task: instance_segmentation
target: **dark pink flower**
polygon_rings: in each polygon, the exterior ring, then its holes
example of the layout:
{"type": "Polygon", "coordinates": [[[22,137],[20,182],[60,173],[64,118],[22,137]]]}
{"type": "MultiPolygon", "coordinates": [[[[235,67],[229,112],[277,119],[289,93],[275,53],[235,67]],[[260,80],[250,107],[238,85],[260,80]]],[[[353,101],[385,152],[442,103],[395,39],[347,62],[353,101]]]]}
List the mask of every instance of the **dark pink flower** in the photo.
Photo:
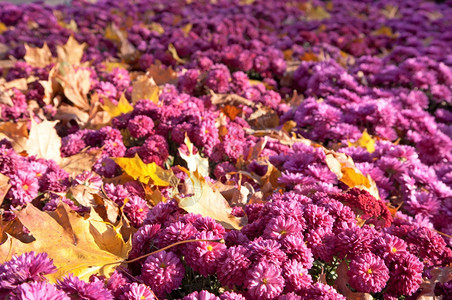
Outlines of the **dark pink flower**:
{"type": "MultiPolygon", "coordinates": [[[[188,265],[195,271],[205,276],[210,275],[215,273],[217,266],[224,254],[226,250],[226,246],[224,244],[216,242],[193,242],[186,245],[185,260],[188,265]]],[[[210,232],[201,232],[195,235],[195,239],[207,239],[212,240],[218,238],[210,232]]]]}
{"type": "Polygon", "coordinates": [[[251,263],[249,259],[249,254],[248,249],[242,246],[234,246],[227,249],[223,258],[218,262],[216,274],[218,278],[222,285],[232,288],[235,286],[242,286],[251,263]]]}
{"type": "Polygon", "coordinates": [[[287,260],[283,265],[283,276],[286,280],[286,287],[287,291],[299,291],[305,289],[311,285],[312,280],[311,275],[309,275],[307,270],[302,263],[295,260],[287,260]]]}
{"type": "Polygon", "coordinates": [[[281,269],[273,264],[269,263],[265,261],[261,261],[251,269],[248,272],[248,277],[245,283],[245,286],[248,290],[251,299],[272,299],[276,297],[281,294],[284,288],[285,283],[283,278],[281,275],[281,269]]]}
{"type": "Polygon", "coordinates": [[[156,299],[153,293],[150,289],[149,287],[144,284],[139,284],[135,282],[125,286],[123,289],[125,290],[123,294],[118,298],[121,300],[152,300],[156,299]]]}
{"type": "Polygon", "coordinates": [[[350,264],[350,269],[347,274],[350,278],[349,284],[355,289],[360,292],[373,293],[379,292],[385,287],[387,282],[389,278],[389,273],[388,269],[384,263],[382,259],[371,253],[365,253],[353,259],[350,264]]]}
{"type": "Polygon", "coordinates": [[[52,300],[71,300],[63,291],[57,289],[56,286],[51,284],[44,281],[39,282],[34,282],[24,283],[18,286],[14,291],[14,292],[9,299],[14,300],[39,300],[43,299],[52,300]]]}

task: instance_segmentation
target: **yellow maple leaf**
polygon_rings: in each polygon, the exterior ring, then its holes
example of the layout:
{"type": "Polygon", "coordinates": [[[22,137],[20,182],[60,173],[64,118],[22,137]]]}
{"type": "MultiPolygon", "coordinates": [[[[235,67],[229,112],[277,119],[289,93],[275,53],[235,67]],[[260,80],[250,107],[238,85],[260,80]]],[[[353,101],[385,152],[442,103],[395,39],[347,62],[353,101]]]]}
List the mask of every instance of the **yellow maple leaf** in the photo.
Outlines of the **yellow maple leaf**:
{"type": "Polygon", "coordinates": [[[187,60],[185,59],[180,58],[175,47],[171,42],[168,46],[168,50],[172,56],[174,60],[175,60],[180,63],[183,64],[187,62],[187,60]]]}
{"type": "Polygon", "coordinates": [[[75,66],[81,65],[80,64],[81,60],[84,53],[84,48],[86,47],[86,43],[79,44],[71,34],[65,45],[61,46],[62,45],[57,45],[57,53],[59,61],[63,62],[67,62],[75,66]]]}
{"type": "Polygon", "coordinates": [[[375,151],[375,141],[367,132],[365,129],[362,135],[358,141],[353,143],[348,142],[349,147],[352,146],[358,146],[367,149],[368,152],[371,153],[375,151]]]}
{"type": "Polygon", "coordinates": [[[28,44],[24,44],[26,52],[24,58],[27,63],[28,64],[33,67],[41,68],[45,67],[50,64],[54,61],[52,54],[49,48],[45,42],[42,48],[32,47],[28,46],[28,44]]]}
{"type": "Polygon", "coordinates": [[[112,72],[115,68],[126,69],[130,66],[129,65],[125,63],[121,62],[105,62],[104,64],[106,72],[112,72]]]}
{"type": "Polygon", "coordinates": [[[46,276],[52,283],[71,273],[86,281],[94,274],[99,274],[108,277],[114,270],[119,265],[126,259],[131,248],[131,241],[125,242],[119,233],[119,229],[105,223],[93,210],[90,214],[90,218],[85,219],[69,208],[66,204],[61,204],[54,212],[44,212],[31,205],[16,213],[18,219],[28,229],[36,240],[30,243],[25,243],[7,234],[7,241],[0,246],[0,261],[4,262],[10,259],[12,255],[20,255],[28,251],[46,252],[57,268],[57,272],[46,276]]]}
{"type": "Polygon", "coordinates": [[[148,26],[149,30],[154,31],[160,34],[163,34],[165,31],[161,24],[154,22],[153,22],[148,26]]]}
{"type": "Polygon", "coordinates": [[[379,28],[379,29],[372,31],[372,35],[377,35],[375,36],[381,35],[386,36],[391,38],[395,38],[398,37],[398,34],[392,32],[392,28],[384,25],[379,28]]]}
{"type": "Polygon", "coordinates": [[[172,171],[163,169],[154,162],[147,164],[146,165],[136,153],[133,158],[129,158],[123,157],[112,158],[127,174],[136,180],[138,180],[144,184],[148,184],[152,180],[153,185],[162,186],[170,186],[176,178],[172,171]]]}
{"type": "Polygon", "coordinates": [[[102,105],[102,109],[107,112],[108,112],[111,117],[113,118],[121,115],[122,114],[126,114],[129,112],[133,111],[133,106],[129,103],[124,94],[122,94],[119,101],[117,105],[115,105],[112,101],[107,98],[104,99],[104,104],[102,105]]]}
{"type": "Polygon", "coordinates": [[[187,24],[181,28],[182,32],[183,32],[185,37],[187,37],[189,34],[192,28],[193,24],[189,23],[187,24]]]}
{"type": "Polygon", "coordinates": [[[7,26],[3,23],[1,21],[0,24],[0,34],[1,34],[8,30],[7,26]]]}

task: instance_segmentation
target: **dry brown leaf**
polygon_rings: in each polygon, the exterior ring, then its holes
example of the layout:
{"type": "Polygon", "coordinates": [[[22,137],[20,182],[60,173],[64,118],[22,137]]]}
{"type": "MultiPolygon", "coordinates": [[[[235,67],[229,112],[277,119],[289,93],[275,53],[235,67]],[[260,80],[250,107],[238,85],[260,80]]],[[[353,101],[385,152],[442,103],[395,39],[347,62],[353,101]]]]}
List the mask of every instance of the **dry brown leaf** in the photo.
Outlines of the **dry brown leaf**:
{"type": "Polygon", "coordinates": [[[239,218],[232,215],[231,214],[232,209],[226,200],[219,191],[213,191],[213,190],[202,176],[196,171],[194,172],[189,172],[189,177],[185,182],[187,186],[187,190],[191,192],[191,196],[183,198],[176,195],[175,198],[178,201],[179,207],[190,213],[200,214],[204,216],[208,216],[214,219],[223,225],[226,229],[235,229],[240,230],[247,222],[247,218],[243,217],[239,218]]]}
{"type": "Polygon", "coordinates": [[[217,94],[212,91],[210,91],[212,104],[217,105],[229,104],[234,105],[242,104],[247,106],[254,107],[255,103],[245,98],[235,94],[217,94]]]}
{"type": "Polygon", "coordinates": [[[98,150],[84,151],[74,155],[67,157],[62,158],[60,163],[60,167],[69,173],[70,175],[75,176],[85,171],[91,171],[93,166],[100,157],[102,153],[102,150],[98,150]]]}
{"type": "Polygon", "coordinates": [[[98,191],[97,189],[89,188],[91,187],[81,184],[78,185],[69,187],[69,192],[76,201],[81,205],[87,207],[94,207],[96,206],[96,202],[94,198],[94,193],[95,195],[98,191]]]}
{"type": "Polygon", "coordinates": [[[195,155],[193,150],[194,146],[191,142],[187,135],[184,140],[185,144],[187,147],[189,152],[186,156],[183,152],[179,150],[179,154],[181,158],[185,160],[187,164],[187,166],[190,172],[198,171],[200,175],[204,176],[205,177],[209,176],[209,162],[207,158],[205,158],[201,157],[199,151],[198,151],[195,155]]]}
{"type": "Polygon", "coordinates": [[[87,95],[89,91],[91,83],[90,80],[90,74],[89,70],[83,69],[79,69],[75,70],[73,66],[67,63],[62,62],[56,66],[58,71],[56,74],[56,79],[63,89],[65,96],[76,106],[84,110],[90,110],[90,104],[87,95]]]}
{"type": "Polygon", "coordinates": [[[138,101],[144,99],[148,100],[157,104],[159,100],[159,88],[154,80],[146,75],[141,75],[132,83],[133,87],[132,92],[132,102],[134,105],[138,101]]]}
{"type": "Polygon", "coordinates": [[[102,193],[98,193],[93,195],[95,202],[96,206],[94,208],[96,212],[102,219],[109,222],[113,224],[116,224],[118,216],[119,216],[119,209],[118,205],[102,193]]]}
{"type": "Polygon", "coordinates": [[[74,121],[76,121],[82,128],[88,121],[89,117],[88,113],[83,111],[76,107],[68,105],[63,105],[59,107],[58,107],[57,111],[54,117],[56,120],[60,120],[65,122],[74,121]]]}
{"type": "MultiPolygon", "coordinates": [[[[10,178],[0,173],[0,207],[11,185],[9,183],[10,178]]],[[[0,232],[0,239],[2,235],[0,232]]]]}
{"type": "Polygon", "coordinates": [[[43,44],[45,45],[41,48],[37,48],[28,46],[28,44],[23,45],[25,46],[26,53],[24,57],[25,60],[30,66],[39,68],[43,68],[50,64],[54,62],[51,51],[50,50],[46,43],[43,44]]]}
{"type": "Polygon", "coordinates": [[[6,90],[13,88],[15,88],[21,91],[26,91],[28,88],[27,78],[19,78],[2,84],[2,87],[6,90]]]}
{"type": "Polygon", "coordinates": [[[452,267],[446,266],[447,267],[434,268],[430,271],[431,279],[424,279],[424,280],[420,287],[423,291],[415,298],[418,300],[432,300],[436,299],[434,292],[434,290],[436,283],[442,283],[447,282],[452,279],[452,267]]]}
{"type": "Polygon", "coordinates": [[[263,106],[259,106],[257,110],[250,115],[247,121],[253,129],[262,130],[262,129],[273,128],[277,127],[279,124],[279,117],[277,113],[273,110],[270,108],[263,106]]]}
{"type": "Polygon", "coordinates": [[[157,85],[170,84],[175,84],[177,81],[177,73],[170,67],[163,68],[161,64],[161,63],[151,65],[147,70],[146,74],[148,77],[153,79],[157,85]]]}
{"type": "Polygon", "coordinates": [[[38,82],[43,86],[44,90],[44,94],[43,101],[47,104],[51,104],[54,96],[60,89],[60,87],[55,77],[57,70],[58,65],[56,65],[49,71],[48,80],[42,80],[38,82]]]}
{"type": "Polygon", "coordinates": [[[57,121],[52,122],[45,120],[38,125],[32,116],[31,121],[31,127],[28,139],[26,145],[26,150],[29,155],[35,155],[39,158],[52,159],[59,163],[61,160],[60,148],[61,146],[61,139],[58,135],[54,127],[57,121]]]}
{"type": "Polygon", "coordinates": [[[119,29],[115,24],[110,24],[105,31],[105,38],[106,38],[116,43],[119,47],[119,53],[121,58],[127,59],[135,54],[136,50],[134,46],[128,41],[127,36],[127,31],[119,29]]]}
{"type": "Polygon", "coordinates": [[[86,48],[86,43],[79,44],[71,34],[65,45],[61,46],[62,45],[57,45],[57,50],[58,60],[61,62],[66,62],[75,66],[81,65],[80,64],[84,51],[85,46],[86,48]]]}
{"type": "Polygon", "coordinates": [[[24,150],[25,150],[28,137],[28,131],[27,127],[28,123],[27,121],[18,121],[16,122],[4,122],[0,123],[0,139],[5,138],[11,142],[14,149],[18,154],[24,150]]]}

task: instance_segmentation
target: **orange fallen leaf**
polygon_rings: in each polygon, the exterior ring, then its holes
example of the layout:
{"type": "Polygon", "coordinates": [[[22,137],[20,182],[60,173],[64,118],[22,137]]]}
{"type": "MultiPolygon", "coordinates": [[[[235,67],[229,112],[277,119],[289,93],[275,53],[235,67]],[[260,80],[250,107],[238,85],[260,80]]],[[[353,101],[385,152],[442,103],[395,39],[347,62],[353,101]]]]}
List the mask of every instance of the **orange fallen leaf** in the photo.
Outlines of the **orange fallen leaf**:
{"type": "Polygon", "coordinates": [[[148,77],[153,79],[157,85],[169,84],[173,84],[177,82],[177,73],[170,67],[163,68],[160,62],[157,63],[152,65],[147,69],[147,73],[146,73],[148,77]]]}
{"type": "Polygon", "coordinates": [[[44,212],[31,205],[20,211],[16,212],[16,216],[24,226],[28,229],[36,240],[30,243],[24,243],[9,235],[5,243],[0,246],[0,261],[8,261],[12,255],[19,255],[29,251],[46,252],[53,260],[58,272],[46,276],[52,283],[71,273],[78,276],[83,280],[87,281],[92,274],[99,274],[108,278],[117,266],[126,259],[131,247],[130,239],[127,244],[119,233],[119,229],[107,224],[103,223],[101,219],[95,212],[91,212],[90,217],[85,219],[70,209],[63,203],[53,212],[44,212]]]}
{"type": "Polygon", "coordinates": [[[349,147],[352,146],[358,146],[367,149],[368,152],[371,153],[375,151],[375,141],[367,132],[365,129],[362,135],[358,140],[357,142],[351,143],[350,142],[348,143],[349,147]]]}
{"type": "Polygon", "coordinates": [[[28,137],[28,131],[27,127],[28,123],[27,121],[18,121],[16,122],[4,122],[0,123],[0,139],[5,138],[11,142],[14,149],[18,154],[24,150],[25,150],[28,137]]]}
{"type": "Polygon", "coordinates": [[[74,68],[70,63],[63,62],[56,65],[55,67],[57,71],[55,75],[55,78],[62,87],[65,95],[73,104],[83,110],[87,110],[91,107],[87,96],[89,92],[91,83],[90,78],[90,74],[89,70],[80,68],[76,70],[74,68]]]}

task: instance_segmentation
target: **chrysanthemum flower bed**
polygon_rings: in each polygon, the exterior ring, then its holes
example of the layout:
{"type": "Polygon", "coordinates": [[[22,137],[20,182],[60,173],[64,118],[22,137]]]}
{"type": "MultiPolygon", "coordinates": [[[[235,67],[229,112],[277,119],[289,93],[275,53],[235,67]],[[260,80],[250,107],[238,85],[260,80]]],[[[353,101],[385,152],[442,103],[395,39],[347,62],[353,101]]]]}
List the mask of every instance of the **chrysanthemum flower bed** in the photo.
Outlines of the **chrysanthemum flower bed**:
{"type": "Polygon", "coordinates": [[[0,299],[385,299],[452,298],[452,30],[452,2],[413,1],[268,1],[264,0],[214,1],[100,0],[96,2],[76,0],[69,6],[23,5],[0,3],[0,146],[0,299]]]}

